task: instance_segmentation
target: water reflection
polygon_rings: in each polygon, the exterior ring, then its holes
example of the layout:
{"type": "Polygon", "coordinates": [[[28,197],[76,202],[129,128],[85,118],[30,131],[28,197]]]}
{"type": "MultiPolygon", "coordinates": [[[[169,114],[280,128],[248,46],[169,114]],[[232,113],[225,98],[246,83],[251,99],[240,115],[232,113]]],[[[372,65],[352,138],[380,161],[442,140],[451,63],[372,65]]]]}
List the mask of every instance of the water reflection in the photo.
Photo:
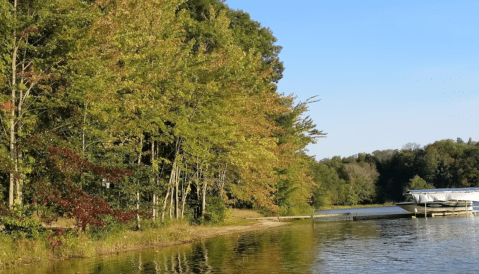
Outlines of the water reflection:
{"type": "Polygon", "coordinates": [[[405,273],[428,272],[444,272],[464,273],[473,272],[479,268],[475,258],[479,253],[479,218],[473,217],[447,218],[379,220],[363,221],[321,222],[301,221],[285,227],[212,239],[202,242],[177,247],[163,248],[139,252],[128,253],[91,259],[77,259],[23,268],[4,272],[9,273],[366,273],[401,272],[405,273]]]}

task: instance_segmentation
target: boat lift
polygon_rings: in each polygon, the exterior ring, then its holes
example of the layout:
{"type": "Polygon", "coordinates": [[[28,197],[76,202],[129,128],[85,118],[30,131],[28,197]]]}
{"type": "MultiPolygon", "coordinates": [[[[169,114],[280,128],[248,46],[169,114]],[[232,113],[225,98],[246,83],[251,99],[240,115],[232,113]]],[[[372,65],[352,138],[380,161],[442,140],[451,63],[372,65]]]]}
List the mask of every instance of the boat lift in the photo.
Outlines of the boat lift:
{"type": "Polygon", "coordinates": [[[443,216],[448,215],[471,214],[476,214],[478,210],[474,210],[473,202],[479,202],[479,188],[442,188],[438,189],[429,189],[411,190],[404,194],[412,196],[413,202],[409,202],[397,203],[396,205],[410,212],[417,214],[424,214],[424,216],[431,215],[432,217],[441,215],[443,216]],[[422,207],[424,204],[424,210],[422,207]]]}

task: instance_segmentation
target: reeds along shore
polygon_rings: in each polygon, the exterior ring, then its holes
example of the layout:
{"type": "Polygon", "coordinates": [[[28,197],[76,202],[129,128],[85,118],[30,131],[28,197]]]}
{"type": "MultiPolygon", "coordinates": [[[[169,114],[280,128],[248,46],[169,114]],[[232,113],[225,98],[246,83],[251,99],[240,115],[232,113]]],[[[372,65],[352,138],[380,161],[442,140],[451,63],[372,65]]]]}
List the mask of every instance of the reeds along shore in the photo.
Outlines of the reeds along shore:
{"type": "Polygon", "coordinates": [[[145,247],[162,244],[167,245],[182,242],[186,242],[191,240],[191,226],[185,221],[179,221],[161,225],[150,222],[143,222],[143,231],[133,231],[134,225],[94,231],[88,229],[86,232],[78,232],[72,229],[61,229],[48,230],[34,238],[17,238],[13,235],[0,234],[0,266],[8,266],[26,264],[41,261],[79,257],[89,257],[145,247]]]}
{"type": "Polygon", "coordinates": [[[10,235],[0,232],[0,267],[12,267],[51,260],[74,258],[84,258],[154,247],[159,247],[175,245],[192,242],[198,240],[223,235],[243,232],[283,225],[285,223],[261,222],[246,220],[247,217],[258,217],[262,215],[252,210],[242,210],[234,209],[228,211],[227,218],[221,223],[214,225],[192,225],[186,220],[173,221],[160,223],[149,220],[142,221],[142,230],[138,231],[134,222],[126,225],[120,225],[101,228],[90,228],[83,232],[72,229],[57,228],[47,230],[33,238],[19,238],[14,234],[10,235]]]}

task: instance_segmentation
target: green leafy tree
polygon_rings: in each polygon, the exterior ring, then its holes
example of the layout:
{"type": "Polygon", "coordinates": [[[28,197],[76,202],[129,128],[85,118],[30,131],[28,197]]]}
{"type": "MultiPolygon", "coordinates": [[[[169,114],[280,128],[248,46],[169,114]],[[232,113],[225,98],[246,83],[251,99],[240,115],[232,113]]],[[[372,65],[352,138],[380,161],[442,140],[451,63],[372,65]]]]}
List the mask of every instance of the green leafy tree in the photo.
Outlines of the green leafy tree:
{"type": "Polygon", "coordinates": [[[410,179],[407,188],[408,190],[425,189],[434,189],[435,187],[431,184],[428,183],[418,175],[415,175],[414,178],[410,179]]]}
{"type": "Polygon", "coordinates": [[[48,109],[62,98],[64,69],[70,55],[75,49],[75,41],[83,32],[91,20],[91,14],[88,10],[88,4],[81,1],[23,1],[19,0],[9,1],[0,1],[0,11],[2,15],[0,20],[2,44],[0,58],[1,83],[0,87],[1,91],[0,103],[2,114],[2,146],[7,147],[2,149],[2,154],[9,150],[9,155],[5,172],[9,173],[9,186],[8,205],[12,207],[15,199],[17,204],[22,204],[24,187],[32,170],[26,149],[25,141],[32,136],[40,123],[48,121],[43,120],[47,111],[39,111],[48,109]]]}

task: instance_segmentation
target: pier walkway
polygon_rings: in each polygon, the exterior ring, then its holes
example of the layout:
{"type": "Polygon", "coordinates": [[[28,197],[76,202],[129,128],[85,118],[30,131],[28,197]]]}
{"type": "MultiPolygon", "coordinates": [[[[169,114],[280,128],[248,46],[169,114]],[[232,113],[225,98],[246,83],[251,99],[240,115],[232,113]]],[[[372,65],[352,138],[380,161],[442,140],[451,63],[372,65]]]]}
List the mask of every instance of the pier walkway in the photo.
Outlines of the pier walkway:
{"type": "MultiPolygon", "coordinates": [[[[353,221],[368,220],[387,219],[412,218],[419,217],[425,217],[424,214],[417,214],[407,212],[403,213],[379,213],[375,214],[369,213],[350,213],[328,214],[315,214],[311,215],[291,216],[262,217],[248,218],[244,218],[250,220],[264,220],[277,221],[288,220],[311,219],[321,221],[348,221],[352,220],[353,221]]],[[[476,215],[478,211],[464,211],[462,212],[455,212],[433,213],[428,213],[427,217],[445,216],[466,215],[476,215]]]]}

